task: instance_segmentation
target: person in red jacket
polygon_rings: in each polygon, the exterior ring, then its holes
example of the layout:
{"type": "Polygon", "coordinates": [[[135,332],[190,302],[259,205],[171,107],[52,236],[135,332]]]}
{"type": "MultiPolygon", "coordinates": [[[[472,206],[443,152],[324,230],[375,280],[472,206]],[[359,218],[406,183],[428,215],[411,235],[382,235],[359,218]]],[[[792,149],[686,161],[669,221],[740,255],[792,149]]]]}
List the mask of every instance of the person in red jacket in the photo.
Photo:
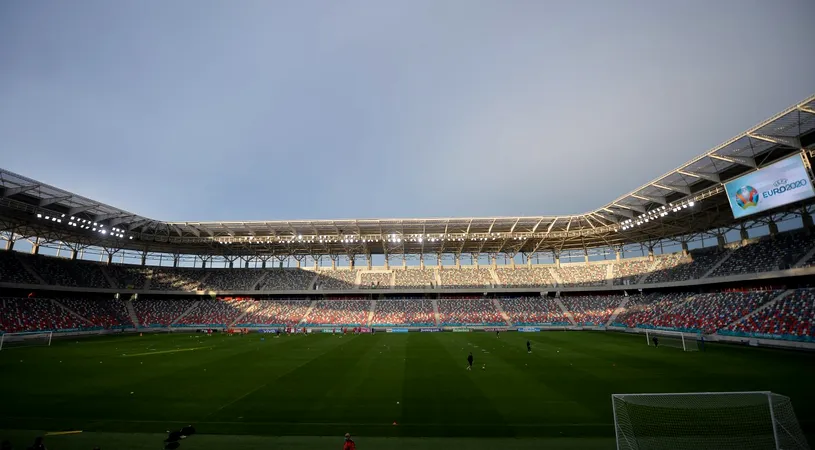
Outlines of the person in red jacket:
{"type": "Polygon", "coordinates": [[[355,450],[355,443],[351,438],[350,433],[346,433],[345,436],[345,440],[343,448],[343,450],[355,450]]]}

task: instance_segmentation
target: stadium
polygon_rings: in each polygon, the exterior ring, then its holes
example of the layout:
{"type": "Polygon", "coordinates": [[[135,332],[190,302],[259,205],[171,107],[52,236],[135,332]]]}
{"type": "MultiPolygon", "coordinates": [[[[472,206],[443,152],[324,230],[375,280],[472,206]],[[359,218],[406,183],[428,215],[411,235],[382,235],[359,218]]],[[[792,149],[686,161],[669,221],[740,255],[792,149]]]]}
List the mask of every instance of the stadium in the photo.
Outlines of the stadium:
{"type": "MultiPolygon", "coordinates": [[[[683,448],[676,439],[688,439],[698,448],[802,448],[815,432],[815,392],[811,388],[815,326],[812,161],[815,152],[815,97],[810,97],[649,183],[590,212],[571,216],[237,222],[166,222],[146,217],[7,171],[1,171],[0,227],[5,251],[0,252],[3,428],[15,430],[83,431],[83,436],[115,443],[124,438],[153,449],[166,431],[192,425],[200,434],[183,442],[184,448],[209,448],[228,436],[240,448],[271,444],[321,447],[324,437],[351,432],[372,447],[469,445],[467,437],[490,437],[505,448],[614,448],[683,448]],[[707,410],[697,396],[679,398],[693,418],[671,411],[674,436],[663,436],[665,404],[630,401],[614,393],[755,392],[707,410]],[[785,418],[762,421],[767,395],[785,418]],[[467,352],[476,355],[473,374],[462,370],[467,352]],[[700,420],[717,424],[713,432],[699,425],[700,420]],[[342,405],[353,400],[357,407],[348,411],[342,405]]],[[[90,445],[72,434],[61,445],[90,445]]]]}
{"type": "Polygon", "coordinates": [[[720,0],[715,2],[390,0],[224,2],[219,0],[35,2],[0,1],[0,450],[266,450],[533,450],[789,450],[815,447],[815,80],[815,2],[720,0]]]}

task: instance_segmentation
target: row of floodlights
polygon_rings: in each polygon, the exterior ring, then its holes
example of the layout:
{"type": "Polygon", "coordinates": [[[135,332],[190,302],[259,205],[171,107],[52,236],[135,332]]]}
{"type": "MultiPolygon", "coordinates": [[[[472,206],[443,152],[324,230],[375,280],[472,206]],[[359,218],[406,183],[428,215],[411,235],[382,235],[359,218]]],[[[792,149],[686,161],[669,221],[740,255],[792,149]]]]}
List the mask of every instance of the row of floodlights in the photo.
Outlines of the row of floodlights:
{"type": "MultiPolygon", "coordinates": [[[[118,228],[113,228],[109,231],[105,229],[105,225],[87,219],[71,216],[67,221],[68,226],[76,227],[87,230],[114,237],[121,238],[125,238],[125,230],[118,228]]],[[[66,215],[62,214],[60,217],[45,215],[38,213],[36,218],[53,221],[61,224],[66,215]]],[[[129,239],[133,240],[133,236],[129,236],[129,239]]]]}
{"type": "Polygon", "coordinates": [[[321,243],[361,243],[384,242],[398,243],[405,242],[415,242],[419,243],[428,242],[455,241],[461,242],[466,240],[479,241],[495,240],[502,233],[490,233],[489,236],[484,236],[468,238],[457,236],[452,236],[445,234],[434,235],[414,234],[402,236],[395,234],[386,235],[384,238],[364,238],[354,235],[332,236],[306,236],[300,235],[292,236],[256,238],[252,236],[240,238],[224,238],[218,241],[220,244],[230,244],[234,242],[246,242],[259,244],[279,242],[286,243],[312,243],[316,242],[321,243]]]}
{"type": "Polygon", "coordinates": [[[664,206],[660,207],[634,218],[622,222],[620,229],[624,231],[660,218],[662,218],[668,215],[694,206],[695,202],[693,200],[679,204],[664,206]]]}

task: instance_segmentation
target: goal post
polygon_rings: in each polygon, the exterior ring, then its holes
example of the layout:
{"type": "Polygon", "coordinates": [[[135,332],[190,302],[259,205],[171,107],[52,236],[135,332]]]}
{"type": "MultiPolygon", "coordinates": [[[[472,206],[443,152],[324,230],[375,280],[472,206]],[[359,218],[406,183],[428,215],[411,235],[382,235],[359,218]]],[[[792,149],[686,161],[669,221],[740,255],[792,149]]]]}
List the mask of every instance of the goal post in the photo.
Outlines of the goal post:
{"type": "Polygon", "coordinates": [[[50,346],[52,341],[53,334],[52,330],[47,332],[33,332],[11,333],[6,333],[0,334],[0,351],[20,347],[45,346],[50,346]]]}
{"type": "Polygon", "coordinates": [[[657,342],[658,345],[667,347],[680,348],[684,351],[699,351],[697,339],[700,335],[695,333],[687,333],[674,331],[650,329],[646,329],[645,333],[648,346],[655,346],[657,342]],[[657,339],[656,343],[654,340],[655,336],[657,339]]]}
{"type": "Polygon", "coordinates": [[[617,450],[678,450],[687,449],[754,450],[774,450],[809,449],[788,397],[767,391],[753,392],[654,393],[644,394],[612,394],[612,402],[617,450]]]}

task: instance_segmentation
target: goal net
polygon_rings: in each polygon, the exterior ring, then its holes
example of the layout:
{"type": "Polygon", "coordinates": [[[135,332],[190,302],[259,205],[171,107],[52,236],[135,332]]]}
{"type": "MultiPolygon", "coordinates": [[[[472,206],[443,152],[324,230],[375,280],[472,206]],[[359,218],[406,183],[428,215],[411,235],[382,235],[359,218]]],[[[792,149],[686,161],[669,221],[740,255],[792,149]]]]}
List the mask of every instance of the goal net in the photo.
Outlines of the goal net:
{"type": "Polygon", "coordinates": [[[8,333],[0,334],[0,350],[5,350],[10,348],[40,346],[50,346],[53,334],[53,332],[28,332],[24,333],[8,333]]]}
{"type": "Polygon", "coordinates": [[[652,346],[658,345],[667,347],[680,348],[686,351],[698,351],[699,349],[697,341],[698,334],[686,333],[662,330],[649,330],[646,330],[647,345],[652,346]]]}
{"type": "Polygon", "coordinates": [[[790,398],[770,392],[727,392],[719,393],[618,394],[612,395],[615,430],[618,450],[650,450],[715,449],[720,450],[809,449],[795,415],[790,398]]]}

